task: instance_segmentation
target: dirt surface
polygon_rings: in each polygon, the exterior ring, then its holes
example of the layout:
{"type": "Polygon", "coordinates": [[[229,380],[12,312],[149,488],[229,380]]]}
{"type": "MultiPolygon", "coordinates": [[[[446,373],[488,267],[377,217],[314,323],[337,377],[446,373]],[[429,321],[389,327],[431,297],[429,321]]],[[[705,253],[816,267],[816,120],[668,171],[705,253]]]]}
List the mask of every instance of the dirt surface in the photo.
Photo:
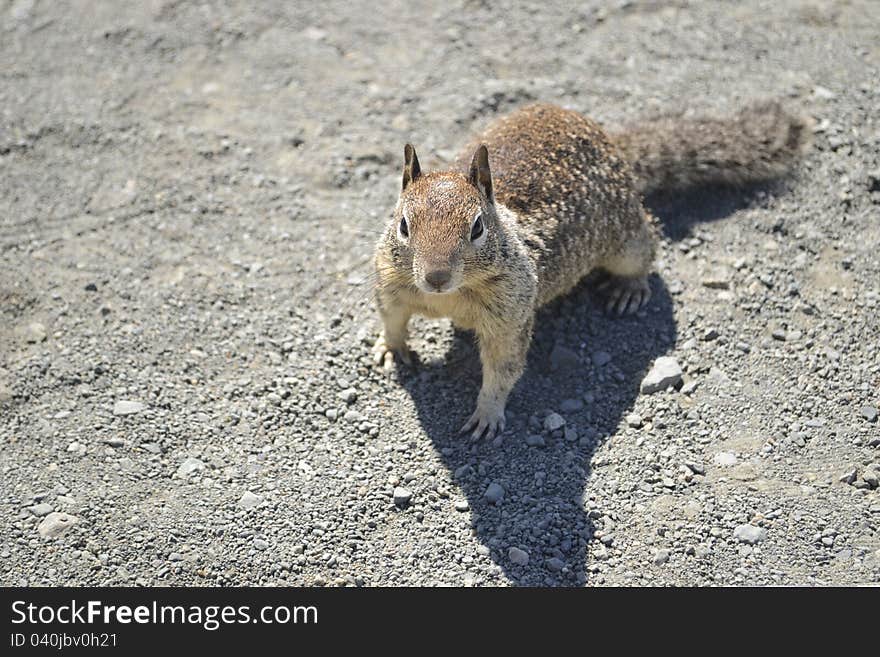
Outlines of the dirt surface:
{"type": "Polygon", "coordinates": [[[402,585],[840,584],[880,582],[880,436],[876,416],[880,397],[880,14],[876,2],[582,2],[576,3],[414,2],[75,2],[0,0],[0,584],[402,585]],[[472,411],[481,371],[472,341],[443,322],[416,321],[413,332],[420,363],[388,378],[370,367],[369,347],[378,325],[371,300],[371,248],[398,192],[403,143],[416,143],[425,169],[444,164],[489,119],[534,98],[577,108],[609,126],[666,110],[727,112],[760,98],[780,98],[816,119],[815,147],[791,180],[747,190],[710,189],[647,200],[666,232],[649,307],[636,318],[609,320],[593,305],[588,284],[541,313],[525,376],[512,394],[502,440],[473,442],[454,433],[472,411]],[[684,371],[683,386],[641,395],[641,378],[659,356],[672,356],[684,371]]]}

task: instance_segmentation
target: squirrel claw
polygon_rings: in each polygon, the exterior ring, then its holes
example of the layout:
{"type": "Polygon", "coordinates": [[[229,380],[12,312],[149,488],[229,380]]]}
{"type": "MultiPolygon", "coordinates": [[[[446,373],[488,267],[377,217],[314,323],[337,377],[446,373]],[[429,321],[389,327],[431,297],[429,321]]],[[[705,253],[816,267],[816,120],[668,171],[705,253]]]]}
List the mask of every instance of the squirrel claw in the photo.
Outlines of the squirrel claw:
{"type": "Polygon", "coordinates": [[[612,276],[598,284],[599,291],[606,295],[605,312],[610,315],[622,316],[634,313],[644,306],[652,296],[650,286],[646,278],[627,278],[612,276]]]}
{"type": "Polygon", "coordinates": [[[505,429],[505,420],[504,411],[487,411],[477,408],[461,429],[459,433],[466,433],[473,430],[471,437],[475,440],[483,436],[487,440],[491,440],[505,429]]]}
{"type": "Polygon", "coordinates": [[[395,356],[407,366],[412,366],[412,358],[410,350],[405,346],[395,348],[388,346],[383,335],[376,340],[372,350],[373,356],[373,361],[376,366],[380,366],[387,371],[393,369],[395,356]]]}

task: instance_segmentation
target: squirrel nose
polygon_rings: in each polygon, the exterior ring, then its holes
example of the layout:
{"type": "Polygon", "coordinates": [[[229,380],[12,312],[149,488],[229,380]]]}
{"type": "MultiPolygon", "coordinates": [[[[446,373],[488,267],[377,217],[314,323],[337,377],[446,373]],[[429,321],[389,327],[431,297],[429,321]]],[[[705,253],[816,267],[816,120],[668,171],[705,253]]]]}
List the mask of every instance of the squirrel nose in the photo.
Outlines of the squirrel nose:
{"type": "Polygon", "coordinates": [[[425,277],[426,282],[437,290],[441,290],[451,281],[451,271],[447,269],[439,269],[426,272],[425,277]]]}

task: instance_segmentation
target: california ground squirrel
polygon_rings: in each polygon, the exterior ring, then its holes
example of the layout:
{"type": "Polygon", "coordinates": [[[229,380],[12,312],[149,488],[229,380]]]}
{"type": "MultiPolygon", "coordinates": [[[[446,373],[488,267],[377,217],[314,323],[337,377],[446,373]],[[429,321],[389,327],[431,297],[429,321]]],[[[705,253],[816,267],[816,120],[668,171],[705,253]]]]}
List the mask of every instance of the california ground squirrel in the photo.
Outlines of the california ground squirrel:
{"type": "Polygon", "coordinates": [[[536,309],[573,288],[585,276],[597,267],[607,274],[600,286],[609,313],[633,313],[647,302],[651,293],[648,279],[657,246],[652,219],[642,206],[642,194],[659,189],[674,189],[711,181],[739,184],[784,174],[807,147],[809,132],[806,120],[787,114],[776,102],[753,105],[729,119],[667,117],[642,123],[609,138],[597,124],[578,113],[547,104],[529,105],[493,122],[450,171],[422,173],[414,147],[406,144],[402,188],[392,219],[376,247],[377,305],[385,328],[373,348],[376,363],[391,366],[394,354],[408,364],[407,325],[412,314],[450,318],[456,326],[476,331],[484,377],[475,410],[461,430],[491,437],[504,428],[506,398],[524,370],[536,309]]]}

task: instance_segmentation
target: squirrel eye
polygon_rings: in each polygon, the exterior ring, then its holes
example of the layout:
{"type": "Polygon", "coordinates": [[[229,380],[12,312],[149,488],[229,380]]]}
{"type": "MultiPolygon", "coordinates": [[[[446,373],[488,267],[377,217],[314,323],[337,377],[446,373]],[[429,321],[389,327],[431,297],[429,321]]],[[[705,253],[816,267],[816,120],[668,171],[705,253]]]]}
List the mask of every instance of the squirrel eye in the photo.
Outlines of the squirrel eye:
{"type": "Polygon", "coordinates": [[[399,232],[404,238],[408,238],[409,236],[408,222],[405,216],[403,216],[400,221],[399,228],[399,232]]]}
{"type": "Polygon", "coordinates": [[[478,214],[474,220],[472,226],[471,233],[470,237],[471,241],[475,241],[481,237],[484,231],[484,226],[482,216],[481,214],[478,214]]]}

